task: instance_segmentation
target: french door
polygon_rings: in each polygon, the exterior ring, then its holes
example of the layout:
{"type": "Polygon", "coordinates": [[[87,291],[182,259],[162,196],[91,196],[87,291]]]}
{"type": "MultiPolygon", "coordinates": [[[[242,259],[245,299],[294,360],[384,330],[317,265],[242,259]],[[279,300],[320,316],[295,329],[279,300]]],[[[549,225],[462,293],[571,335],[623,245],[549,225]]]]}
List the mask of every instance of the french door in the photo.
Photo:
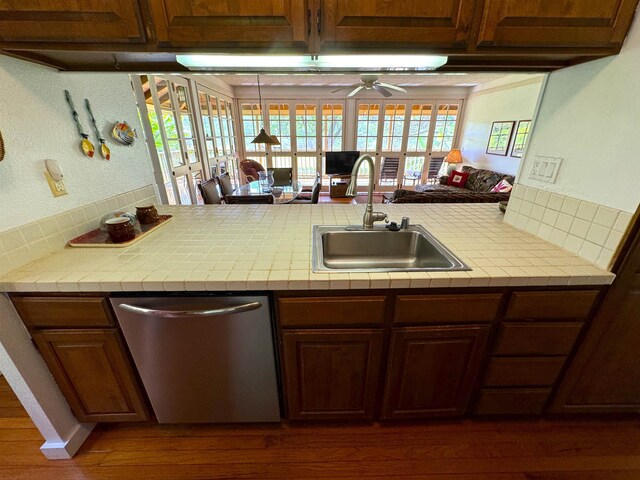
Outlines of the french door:
{"type": "Polygon", "coordinates": [[[239,186],[240,182],[238,167],[238,161],[236,149],[236,137],[232,103],[230,98],[226,97],[203,85],[197,84],[197,93],[200,112],[200,117],[203,133],[200,137],[201,150],[205,153],[207,166],[206,171],[211,175],[219,175],[228,172],[232,182],[235,186],[239,186]]]}
{"type": "MultiPolygon", "coordinates": [[[[433,182],[444,158],[454,145],[461,104],[461,100],[415,101],[398,101],[393,99],[376,101],[362,99],[357,102],[357,112],[355,138],[356,149],[369,154],[375,159],[375,167],[374,178],[377,191],[392,191],[398,188],[409,188],[421,183],[433,182]]],[[[368,182],[368,167],[363,165],[360,172],[358,184],[363,185],[368,182]]]]}
{"type": "Polygon", "coordinates": [[[197,187],[204,177],[202,154],[198,143],[196,121],[193,109],[192,90],[189,85],[188,80],[177,76],[166,77],[165,76],[140,76],[140,84],[135,86],[139,97],[145,100],[138,102],[143,114],[145,109],[149,122],[146,126],[151,132],[159,166],[162,173],[162,180],[168,203],[189,205],[203,202],[197,187]]]}
{"type": "MultiPolygon", "coordinates": [[[[246,158],[257,160],[268,168],[281,167],[293,168],[293,179],[299,181],[304,185],[312,185],[318,172],[326,176],[324,156],[326,151],[342,150],[344,141],[343,129],[344,119],[344,103],[340,101],[297,101],[289,100],[267,101],[264,106],[266,114],[263,118],[260,106],[255,100],[239,100],[239,107],[241,114],[246,158]],[[258,134],[263,125],[269,134],[278,138],[280,145],[250,144],[251,140],[258,134]]],[[[325,187],[329,183],[324,181],[325,187]]]]}

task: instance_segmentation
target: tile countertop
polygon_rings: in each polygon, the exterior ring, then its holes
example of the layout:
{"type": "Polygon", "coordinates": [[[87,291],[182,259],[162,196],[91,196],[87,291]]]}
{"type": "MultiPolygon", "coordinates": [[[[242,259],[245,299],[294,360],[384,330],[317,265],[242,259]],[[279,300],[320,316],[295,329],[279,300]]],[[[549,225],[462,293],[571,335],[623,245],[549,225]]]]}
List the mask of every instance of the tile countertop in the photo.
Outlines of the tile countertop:
{"type": "Polygon", "coordinates": [[[496,204],[404,204],[400,205],[376,205],[374,209],[386,212],[394,222],[405,216],[411,217],[411,223],[421,224],[453,252],[471,267],[473,271],[444,273],[311,273],[312,224],[336,225],[359,224],[365,205],[278,205],[158,206],[160,213],[175,215],[173,220],[136,244],[125,248],[101,249],[67,247],[8,274],[0,278],[0,291],[49,292],[184,291],[345,289],[573,285],[600,285],[612,283],[614,275],[546,241],[505,224],[496,204]]]}

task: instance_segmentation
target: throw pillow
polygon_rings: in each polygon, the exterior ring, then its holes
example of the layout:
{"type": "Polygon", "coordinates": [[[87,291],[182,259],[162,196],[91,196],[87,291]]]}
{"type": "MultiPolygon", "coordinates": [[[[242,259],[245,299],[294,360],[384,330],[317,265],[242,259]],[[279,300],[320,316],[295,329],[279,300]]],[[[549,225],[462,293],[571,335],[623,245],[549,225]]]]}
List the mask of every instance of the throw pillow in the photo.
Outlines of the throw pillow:
{"type": "Polygon", "coordinates": [[[449,177],[447,185],[454,186],[459,188],[463,188],[469,176],[469,173],[465,172],[452,171],[449,177]]]}
{"type": "Polygon", "coordinates": [[[491,192],[498,193],[507,193],[511,191],[513,187],[508,181],[503,179],[498,183],[494,186],[491,192]]]}

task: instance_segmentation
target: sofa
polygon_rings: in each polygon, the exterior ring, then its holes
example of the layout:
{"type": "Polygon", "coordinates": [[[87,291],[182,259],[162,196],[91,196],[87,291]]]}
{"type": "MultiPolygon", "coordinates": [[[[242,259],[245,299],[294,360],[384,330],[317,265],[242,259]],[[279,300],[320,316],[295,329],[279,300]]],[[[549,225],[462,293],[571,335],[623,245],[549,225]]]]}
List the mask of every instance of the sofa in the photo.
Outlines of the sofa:
{"type": "Polygon", "coordinates": [[[461,171],[469,173],[469,177],[463,188],[447,185],[449,177],[443,176],[439,178],[439,183],[434,185],[418,185],[415,190],[396,189],[388,202],[392,203],[487,203],[505,201],[509,200],[510,192],[500,193],[491,191],[502,179],[513,185],[515,181],[514,176],[483,169],[479,169],[469,166],[463,166],[461,171]]]}

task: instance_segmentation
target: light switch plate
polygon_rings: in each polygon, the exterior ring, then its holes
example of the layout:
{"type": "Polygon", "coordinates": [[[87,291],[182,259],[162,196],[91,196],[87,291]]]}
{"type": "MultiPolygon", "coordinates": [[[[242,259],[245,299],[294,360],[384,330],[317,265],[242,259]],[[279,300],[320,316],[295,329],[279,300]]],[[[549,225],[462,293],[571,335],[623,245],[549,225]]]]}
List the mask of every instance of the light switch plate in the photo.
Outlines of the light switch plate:
{"type": "Polygon", "coordinates": [[[528,178],[549,183],[555,183],[563,158],[543,156],[536,155],[534,161],[533,165],[528,178]]]}
{"type": "Polygon", "coordinates": [[[64,184],[63,180],[57,181],[53,180],[53,179],[47,170],[44,174],[47,180],[49,186],[52,192],[54,197],[59,197],[65,195],[68,193],[64,184]]]}

